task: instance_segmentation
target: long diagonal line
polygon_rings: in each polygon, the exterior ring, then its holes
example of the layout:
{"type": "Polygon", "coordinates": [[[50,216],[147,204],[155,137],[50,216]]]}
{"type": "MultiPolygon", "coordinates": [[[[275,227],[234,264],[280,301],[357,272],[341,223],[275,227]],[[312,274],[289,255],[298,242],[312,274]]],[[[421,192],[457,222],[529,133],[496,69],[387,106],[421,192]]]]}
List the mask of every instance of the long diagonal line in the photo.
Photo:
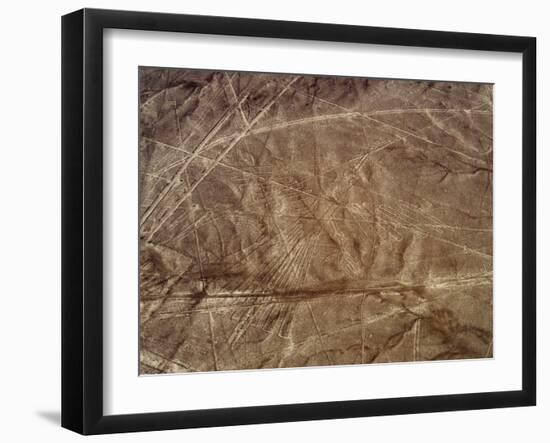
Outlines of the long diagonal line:
{"type": "MultiPolygon", "coordinates": [[[[262,109],[250,123],[250,126],[243,130],[216,159],[213,163],[190,188],[186,191],[177,204],[173,206],[150,233],[147,240],[150,241],[154,235],[176,211],[192,194],[200,184],[225,157],[248,133],[253,126],[258,122],[289,88],[292,84],[298,80],[299,76],[296,76],[262,109]]],[[[194,151],[194,155],[190,156],[187,162],[180,169],[170,184],[165,188],[166,192],[162,192],[162,198],[158,199],[158,204],[166,195],[179,181],[179,177],[185,170],[191,161],[199,155],[200,147],[194,151]]],[[[207,143],[203,140],[202,146],[207,143]]]]}
{"type": "Polygon", "coordinates": [[[226,122],[238,107],[248,96],[246,93],[237,104],[227,109],[227,110],[194,150],[190,157],[186,160],[178,170],[170,182],[163,189],[158,195],[157,197],[145,212],[140,221],[141,228],[144,224],[162,201],[179,182],[181,176],[188,166],[198,155],[204,146],[206,146],[226,122]]]}
{"type": "Polygon", "coordinates": [[[224,73],[224,76],[227,82],[232,95],[233,99],[237,104],[240,115],[244,123],[247,127],[250,127],[250,124],[247,118],[244,113],[241,105],[239,102],[238,97],[233,86],[231,79],[227,73],[224,73]]]}

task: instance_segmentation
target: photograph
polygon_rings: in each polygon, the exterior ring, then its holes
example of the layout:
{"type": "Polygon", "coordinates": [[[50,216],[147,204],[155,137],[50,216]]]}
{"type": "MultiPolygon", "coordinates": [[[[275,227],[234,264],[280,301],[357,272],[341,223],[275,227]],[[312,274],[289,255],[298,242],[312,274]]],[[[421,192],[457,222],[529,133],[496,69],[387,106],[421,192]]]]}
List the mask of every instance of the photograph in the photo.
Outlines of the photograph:
{"type": "Polygon", "coordinates": [[[179,68],[139,67],[140,311],[140,374],[147,374],[489,358],[493,356],[492,198],[493,182],[493,99],[492,84],[200,70],[179,68]]]}

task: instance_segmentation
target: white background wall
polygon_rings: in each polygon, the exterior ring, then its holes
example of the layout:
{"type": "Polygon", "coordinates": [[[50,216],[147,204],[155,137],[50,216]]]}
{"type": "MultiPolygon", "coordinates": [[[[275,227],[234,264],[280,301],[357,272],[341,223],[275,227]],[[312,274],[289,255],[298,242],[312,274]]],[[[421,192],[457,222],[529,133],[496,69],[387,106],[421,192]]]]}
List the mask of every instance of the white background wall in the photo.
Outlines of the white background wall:
{"type": "Polygon", "coordinates": [[[271,2],[236,0],[202,0],[195,2],[171,2],[166,0],[56,1],[33,2],[12,0],[2,4],[0,92],[0,311],[0,439],[7,442],[30,441],[76,441],[84,438],[59,427],[60,393],[60,15],[82,7],[126,9],[352,24],[537,36],[538,41],[539,253],[539,407],[527,408],[327,421],[120,435],[95,437],[93,441],[202,441],[277,442],[304,439],[315,441],[377,440],[414,442],[515,441],[544,442],[550,439],[550,385],[546,376],[550,368],[548,345],[550,327],[545,320],[550,305],[543,295],[550,290],[550,236],[539,228],[550,221],[549,180],[541,176],[550,170],[550,156],[543,152],[544,122],[550,120],[550,89],[543,84],[543,77],[549,75],[550,30],[545,2],[533,0],[487,2],[464,0],[449,2],[421,0],[364,1],[340,0],[336,2],[281,0],[271,2]]]}

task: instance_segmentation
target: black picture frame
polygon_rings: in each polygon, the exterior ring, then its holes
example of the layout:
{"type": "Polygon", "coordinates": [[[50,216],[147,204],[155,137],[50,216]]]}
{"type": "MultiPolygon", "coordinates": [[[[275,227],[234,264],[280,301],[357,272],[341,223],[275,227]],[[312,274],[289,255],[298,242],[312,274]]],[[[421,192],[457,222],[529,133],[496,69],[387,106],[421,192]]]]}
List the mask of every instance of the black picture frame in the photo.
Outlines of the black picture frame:
{"type": "Polygon", "coordinates": [[[62,20],[62,426],[83,434],[95,434],[294,421],[525,406],[536,404],[536,38],[526,37],[309,23],[141,12],[83,9],[64,16],[62,20]],[[108,28],[325,41],[522,53],[523,77],[522,120],[523,244],[522,273],[522,390],[492,392],[314,403],[118,415],[103,415],[103,300],[102,296],[103,238],[103,86],[103,30],[108,28]]]}

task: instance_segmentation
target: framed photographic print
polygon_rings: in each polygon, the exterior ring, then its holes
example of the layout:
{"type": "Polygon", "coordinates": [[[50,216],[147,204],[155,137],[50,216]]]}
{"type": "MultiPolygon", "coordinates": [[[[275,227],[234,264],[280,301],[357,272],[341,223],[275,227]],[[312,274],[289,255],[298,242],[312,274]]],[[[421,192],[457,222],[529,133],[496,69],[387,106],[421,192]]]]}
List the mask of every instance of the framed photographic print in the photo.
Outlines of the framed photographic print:
{"type": "Polygon", "coordinates": [[[535,405],[536,398],[536,331],[535,38],[232,18],[84,9],[62,17],[63,171],[62,426],[84,434],[93,434],[535,405]]]}

